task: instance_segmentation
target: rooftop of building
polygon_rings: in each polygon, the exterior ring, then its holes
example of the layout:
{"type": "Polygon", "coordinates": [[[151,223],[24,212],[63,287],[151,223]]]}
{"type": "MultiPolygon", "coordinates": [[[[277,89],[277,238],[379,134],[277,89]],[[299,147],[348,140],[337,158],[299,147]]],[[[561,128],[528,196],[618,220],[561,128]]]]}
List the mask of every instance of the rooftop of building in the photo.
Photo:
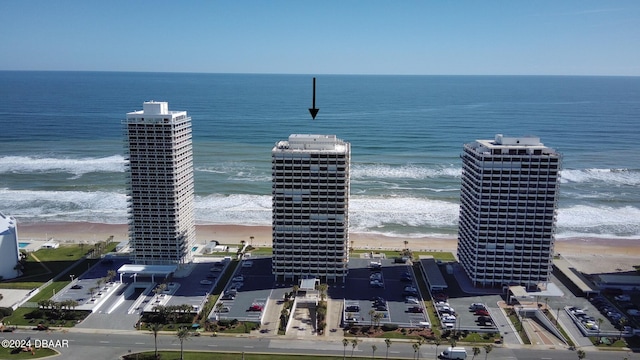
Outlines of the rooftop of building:
{"type": "Polygon", "coordinates": [[[168,102],[159,102],[151,100],[143,103],[143,108],[144,109],[127,113],[127,119],[136,119],[142,116],[146,116],[152,118],[163,118],[170,117],[174,119],[179,116],[186,116],[187,112],[185,111],[170,111],[168,107],[168,102]]]}
{"type": "MultiPolygon", "coordinates": [[[[557,154],[555,150],[546,146],[541,142],[539,137],[533,136],[509,137],[497,133],[493,140],[476,140],[475,142],[465,145],[479,152],[488,152],[495,153],[495,150],[512,150],[514,149],[525,150],[527,154],[534,154],[535,152],[547,155],[557,154]]],[[[507,154],[506,152],[502,152],[503,154],[507,154]]]]}
{"type": "Polygon", "coordinates": [[[348,144],[334,135],[306,134],[291,134],[287,140],[277,142],[273,150],[274,151],[324,151],[322,152],[331,151],[338,153],[348,151],[348,144]]]}

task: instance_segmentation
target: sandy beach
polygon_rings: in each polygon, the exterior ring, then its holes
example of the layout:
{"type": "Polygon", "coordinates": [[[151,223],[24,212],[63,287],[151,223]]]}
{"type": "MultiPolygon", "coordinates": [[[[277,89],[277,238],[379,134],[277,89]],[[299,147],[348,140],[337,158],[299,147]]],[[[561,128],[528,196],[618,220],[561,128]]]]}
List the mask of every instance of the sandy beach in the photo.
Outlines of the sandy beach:
{"type": "MultiPolygon", "coordinates": [[[[634,270],[633,265],[640,265],[640,239],[566,238],[556,240],[555,252],[568,260],[579,270],[588,273],[621,272],[634,270]]],[[[72,223],[47,223],[18,223],[18,233],[20,241],[52,239],[62,244],[83,242],[92,243],[105,240],[113,235],[116,242],[128,239],[126,224],[72,223]]],[[[406,240],[410,249],[416,250],[456,252],[457,240],[453,238],[415,237],[406,238],[394,237],[371,233],[351,233],[350,238],[355,248],[376,250],[377,249],[402,249],[406,240]]],[[[243,240],[255,246],[271,246],[271,226],[216,225],[197,225],[196,235],[197,243],[202,244],[215,240],[225,244],[238,244],[243,240]]]]}

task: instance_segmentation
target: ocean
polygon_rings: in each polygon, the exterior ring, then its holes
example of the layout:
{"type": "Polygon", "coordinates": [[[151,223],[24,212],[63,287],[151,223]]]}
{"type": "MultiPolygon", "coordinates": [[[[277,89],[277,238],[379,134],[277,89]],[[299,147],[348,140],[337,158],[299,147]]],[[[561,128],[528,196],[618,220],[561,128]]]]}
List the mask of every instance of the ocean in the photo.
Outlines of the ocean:
{"type": "Polygon", "coordinates": [[[126,224],[125,163],[122,121],[128,112],[140,110],[145,100],[168,101],[170,110],[186,110],[193,120],[194,158],[197,224],[271,225],[270,152],[275,143],[294,133],[333,134],[352,144],[352,199],[350,205],[351,231],[411,237],[422,236],[456,237],[457,228],[462,144],[479,139],[492,139],[499,133],[509,136],[534,135],[563,155],[557,228],[558,237],[640,238],[640,77],[486,76],[403,76],[317,75],[316,106],[320,110],[315,121],[310,116],[313,75],[219,74],[88,72],[0,72],[0,210],[24,223],[81,221],[126,224]]]}

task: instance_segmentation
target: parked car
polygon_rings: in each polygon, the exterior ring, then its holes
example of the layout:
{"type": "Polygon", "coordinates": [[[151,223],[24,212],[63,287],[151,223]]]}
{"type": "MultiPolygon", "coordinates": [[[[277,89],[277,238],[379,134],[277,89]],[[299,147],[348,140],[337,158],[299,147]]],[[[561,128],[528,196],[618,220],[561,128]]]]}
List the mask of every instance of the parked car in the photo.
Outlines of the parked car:
{"type": "Polygon", "coordinates": [[[350,305],[352,306],[347,306],[345,310],[347,312],[358,312],[360,311],[360,307],[356,305],[350,305]]]}
{"type": "Polygon", "coordinates": [[[370,275],[370,280],[380,280],[378,281],[382,280],[382,273],[375,272],[370,275]]]}
{"type": "Polygon", "coordinates": [[[204,279],[200,281],[200,284],[203,285],[211,285],[212,283],[212,281],[204,279]]]}
{"type": "Polygon", "coordinates": [[[243,282],[244,280],[244,279],[243,275],[237,275],[239,276],[235,276],[232,280],[232,281],[237,282],[243,282]]]}
{"type": "Polygon", "coordinates": [[[380,305],[385,305],[385,307],[387,303],[385,299],[381,298],[377,299],[376,299],[373,304],[374,307],[380,305]]]}
{"type": "Polygon", "coordinates": [[[401,273],[400,280],[404,282],[409,282],[413,281],[413,279],[412,275],[408,272],[401,273]]]}
{"type": "Polygon", "coordinates": [[[387,304],[379,304],[375,306],[375,310],[380,311],[387,311],[388,309],[387,304]]]}
{"type": "Polygon", "coordinates": [[[226,293],[220,298],[223,300],[234,300],[236,296],[235,294],[231,293],[226,293]]]}
{"type": "Polygon", "coordinates": [[[485,305],[481,303],[472,303],[469,308],[469,309],[474,311],[477,310],[481,309],[485,309],[485,305]]]}
{"type": "Polygon", "coordinates": [[[81,285],[77,284],[75,285],[74,285],[70,288],[73,289],[81,289],[84,287],[81,285]]]}
{"type": "Polygon", "coordinates": [[[407,296],[406,298],[405,296],[405,302],[411,304],[418,304],[419,302],[419,300],[415,297],[411,296],[407,296]]]}
{"type": "Polygon", "coordinates": [[[248,311],[261,311],[263,310],[263,306],[255,304],[249,307],[248,311]]]}
{"type": "Polygon", "coordinates": [[[407,312],[414,313],[422,313],[424,309],[418,306],[414,306],[407,309],[407,312]]]}
{"type": "Polygon", "coordinates": [[[378,280],[374,280],[370,281],[370,286],[376,288],[380,288],[384,287],[384,283],[378,280]]]}

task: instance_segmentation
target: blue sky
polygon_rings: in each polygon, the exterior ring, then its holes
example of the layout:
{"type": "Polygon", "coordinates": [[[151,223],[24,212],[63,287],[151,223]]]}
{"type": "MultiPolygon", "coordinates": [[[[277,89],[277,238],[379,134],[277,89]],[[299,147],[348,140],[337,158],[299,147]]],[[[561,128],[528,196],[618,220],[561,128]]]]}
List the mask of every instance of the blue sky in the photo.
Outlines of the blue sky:
{"type": "Polygon", "coordinates": [[[63,70],[240,73],[356,74],[547,75],[640,75],[640,1],[541,0],[537,1],[426,1],[363,1],[292,1],[139,1],[1,0],[0,5],[0,70],[63,70]]]}

